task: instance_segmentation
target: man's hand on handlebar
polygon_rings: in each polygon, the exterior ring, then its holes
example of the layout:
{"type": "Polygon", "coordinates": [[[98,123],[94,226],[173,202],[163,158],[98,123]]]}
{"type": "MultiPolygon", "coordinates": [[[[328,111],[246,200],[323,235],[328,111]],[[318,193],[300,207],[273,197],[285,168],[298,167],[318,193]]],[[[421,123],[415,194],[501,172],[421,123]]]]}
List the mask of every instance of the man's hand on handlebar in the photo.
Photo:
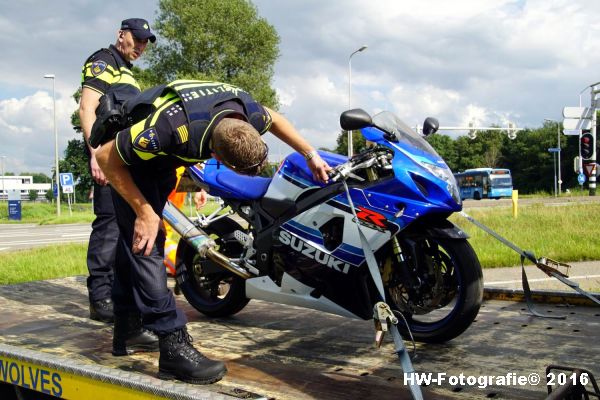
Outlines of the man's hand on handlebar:
{"type": "Polygon", "coordinates": [[[317,152],[311,159],[307,161],[308,166],[313,174],[313,177],[318,181],[322,183],[328,183],[329,178],[328,172],[333,169],[320,157],[317,152]]]}

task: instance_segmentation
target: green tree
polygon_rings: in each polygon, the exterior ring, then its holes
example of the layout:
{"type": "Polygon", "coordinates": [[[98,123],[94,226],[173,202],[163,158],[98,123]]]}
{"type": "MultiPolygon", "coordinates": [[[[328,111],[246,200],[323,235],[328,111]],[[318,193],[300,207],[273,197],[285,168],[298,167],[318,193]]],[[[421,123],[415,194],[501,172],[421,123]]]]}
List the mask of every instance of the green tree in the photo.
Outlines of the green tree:
{"type": "MultiPolygon", "coordinates": [[[[336,140],[337,145],[333,152],[343,155],[348,155],[348,136],[347,131],[342,130],[338,136],[336,140]]],[[[362,152],[366,147],[366,143],[365,139],[359,130],[352,132],[352,139],[353,153],[356,154],[362,152]]]]}
{"type": "Polygon", "coordinates": [[[222,81],[242,87],[250,93],[260,102],[270,107],[277,108],[277,99],[275,91],[271,86],[275,62],[279,54],[278,48],[279,38],[274,27],[258,15],[257,8],[248,0],[190,0],[186,1],[174,0],[160,0],[158,16],[154,27],[160,38],[156,46],[149,46],[147,53],[149,68],[137,76],[146,84],[158,84],[177,79],[198,79],[222,81]]]}
{"type": "Polygon", "coordinates": [[[54,197],[52,189],[48,189],[45,194],[45,197],[48,202],[52,202],[54,197]]]}
{"type": "Polygon", "coordinates": [[[61,172],[72,172],[74,180],[77,184],[75,187],[76,193],[76,198],[87,201],[89,193],[93,184],[88,165],[88,158],[85,153],[85,145],[83,140],[73,139],[68,142],[67,148],[64,153],[64,159],[59,161],[59,167],[61,172]]]}
{"type": "MultiPolygon", "coordinates": [[[[81,126],[81,124],[79,116],[79,109],[77,108],[71,115],[71,123],[75,131],[80,134],[82,133],[81,126]]],[[[74,94],[72,96],[78,105],[81,97],[81,88],[78,88],[74,94]]]]}
{"type": "Polygon", "coordinates": [[[34,202],[36,201],[38,197],[38,193],[37,190],[30,190],[28,194],[29,198],[30,201],[34,202]]]}
{"type": "Polygon", "coordinates": [[[457,172],[458,164],[458,158],[457,153],[455,147],[456,143],[450,136],[442,134],[437,133],[432,135],[429,135],[426,139],[429,143],[438,153],[445,161],[449,167],[452,171],[457,172]]]}

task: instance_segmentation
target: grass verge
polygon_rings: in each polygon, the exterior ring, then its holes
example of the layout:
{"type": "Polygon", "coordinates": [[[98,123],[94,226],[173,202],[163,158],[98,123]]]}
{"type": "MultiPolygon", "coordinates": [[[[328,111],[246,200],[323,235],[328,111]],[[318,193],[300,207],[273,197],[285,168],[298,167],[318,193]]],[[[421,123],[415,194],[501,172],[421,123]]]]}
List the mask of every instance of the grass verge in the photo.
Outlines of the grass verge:
{"type": "Polygon", "coordinates": [[[0,253],[0,284],[11,284],[30,281],[51,279],[77,275],[88,274],[86,263],[87,243],[83,244],[70,244],[42,247],[38,248],[0,253]]]}
{"type": "Polygon", "coordinates": [[[71,212],[67,204],[61,203],[61,217],[57,216],[56,211],[56,204],[44,203],[21,202],[21,221],[8,220],[8,206],[6,201],[0,202],[0,224],[11,223],[33,223],[42,225],[55,224],[90,223],[94,220],[94,216],[91,203],[75,204],[71,205],[71,212]]]}
{"type": "MultiPolygon", "coordinates": [[[[519,218],[513,218],[511,207],[482,208],[466,209],[469,214],[521,248],[532,251],[539,257],[543,256],[563,262],[594,260],[600,260],[600,246],[596,245],[594,240],[600,235],[600,226],[594,217],[600,213],[600,203],[567,203],[563,205],[546,205],[538,203],[519,207],[519,218]]],[[[86,261],[87,244],[69,244],[63,245],[0,253],[0,285],[35,280],[48,279],[83,274],[87,274],[86,261]]],[[[520,259],[519,255],[457,214],[450,219],[471,235],[470,243],[474,247],[483,268],[512,266],[519,265],[520,259]]],[[[212,204],[203,212],[208,213],[217,205],[212,204]]]]}
{"type": "MultiPolygon", "coordinates": [[[[518,218],[513,218],[511,207],[479,208],[465,211],[474,218],[495,231],[524,250],[530,250],[538,257],[542,256],[564,262],[595,260],[600,260],[600,247],[593,243],[600,233],[600,228],[595,217],[600,211],[600,203],[566,203],[561,205],[532,204],[520,207],[518,218]]],[[[520,256],[491,236],[475,226],[459,215],[452,215],[451,220],[465,230],[471,237],[470,242],[477,254],[483,267],[499,267],[520,265],[520,256]]]]}

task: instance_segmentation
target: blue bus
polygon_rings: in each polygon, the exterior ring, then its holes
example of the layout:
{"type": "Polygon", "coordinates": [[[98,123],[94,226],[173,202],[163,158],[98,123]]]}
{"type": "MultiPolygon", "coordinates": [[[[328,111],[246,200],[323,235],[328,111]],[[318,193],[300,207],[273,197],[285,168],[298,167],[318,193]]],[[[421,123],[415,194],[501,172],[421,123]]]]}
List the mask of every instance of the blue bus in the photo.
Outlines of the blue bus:
{"type": "Polygon", "coordinates": [[[497,199],[504,197],[511,197],[513,188],[511,173],[509,169],[488,168],[478,168],[474,169],[469,169],[460,173],[454,174],[459,188],[461,199],[472,199],[479,200],[484,198],[497,199]]]}

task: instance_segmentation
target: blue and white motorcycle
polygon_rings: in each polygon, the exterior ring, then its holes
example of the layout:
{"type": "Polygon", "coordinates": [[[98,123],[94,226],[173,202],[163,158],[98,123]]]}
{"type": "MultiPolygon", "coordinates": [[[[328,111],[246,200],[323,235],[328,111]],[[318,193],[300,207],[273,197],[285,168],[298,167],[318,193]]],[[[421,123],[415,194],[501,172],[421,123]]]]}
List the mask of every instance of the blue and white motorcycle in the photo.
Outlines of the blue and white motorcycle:
{"type": "MultiPolygon", "coordinates": [[[[415,340],[427,342],[443,342],[455,338],[467,329],[475,318],[481,305],[483,288],[481,267],[465,233],[447,220],[450,215],[463,209],[453,173],[426,140],[390,112],[383,112],[371,118],[363,109],[345,111],[339,119],[344,130],[360,130],[365,138],[375,146],[350,158],[326,152],[319,153],[334,169],[329,183],[324,185],[315,181],[302,156],[297,153],[288,155],[272,178],[240,176],[214,160],[207,161],[202,168],[190,167],[187,172],[195,185],[222,199],[221,209],[190,224],[170,205],[165,210],[165,219],[181,226],[177,229],[186,237],[179,243],[177,255],[177,283],[191,305],[206,316],[223,317],[238,313],[252,299],[304,307],[364,320],[373,319],[374,306],[380,302],[387,303],[394,314],[402,316],[398,325],[400,332],[411,333],[415,340]],[[369,257],[376,263],[375,272],[368,261],[369,257]],[[220,212],[230,206],[231,213],[220,212]],[[199,233],[209,234],[209,239],[199,233]]],[[[425,135],[435,132],[438,128],[436,119],[428,118],[422,127],[425,135]]]]}

